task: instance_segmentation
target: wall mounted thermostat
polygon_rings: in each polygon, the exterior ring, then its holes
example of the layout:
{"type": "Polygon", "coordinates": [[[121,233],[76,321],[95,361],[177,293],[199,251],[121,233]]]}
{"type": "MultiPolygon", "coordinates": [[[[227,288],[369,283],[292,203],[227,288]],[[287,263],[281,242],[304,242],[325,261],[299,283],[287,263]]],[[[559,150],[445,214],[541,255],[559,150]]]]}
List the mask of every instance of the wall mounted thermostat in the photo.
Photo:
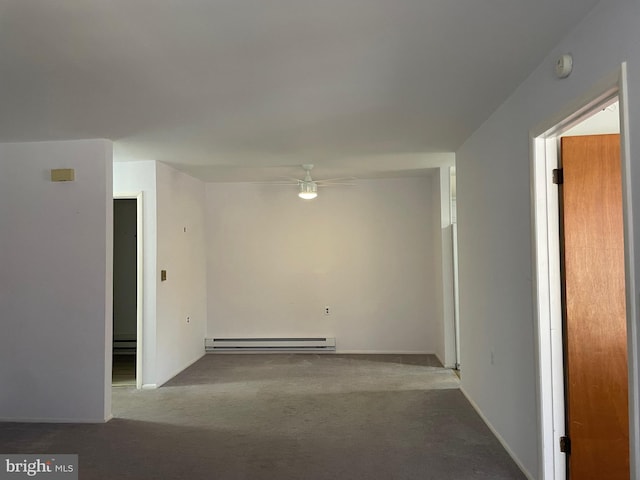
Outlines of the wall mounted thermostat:
{"type": "Polygon", "coordinates": [[[555,68],[555,72],[557,77],[562,79],[567,77],[571,74],[573,66],[572,56],[569,54],[563,54],[557,59],[555,68]]]}

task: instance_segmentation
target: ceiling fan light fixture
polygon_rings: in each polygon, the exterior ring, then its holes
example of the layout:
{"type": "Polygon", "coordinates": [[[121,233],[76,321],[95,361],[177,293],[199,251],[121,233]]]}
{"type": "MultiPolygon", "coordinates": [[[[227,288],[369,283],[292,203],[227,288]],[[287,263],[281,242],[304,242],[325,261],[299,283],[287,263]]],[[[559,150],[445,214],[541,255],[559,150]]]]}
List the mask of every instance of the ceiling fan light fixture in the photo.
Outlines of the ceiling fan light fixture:
{"type": "Polygon", "coordinates": [[[309,200],[313,199],[317,197],[317,186],[315,182],[311,181],[304,181],[300,183],[300,191],[298,195],[301,199],[309,200]]]}

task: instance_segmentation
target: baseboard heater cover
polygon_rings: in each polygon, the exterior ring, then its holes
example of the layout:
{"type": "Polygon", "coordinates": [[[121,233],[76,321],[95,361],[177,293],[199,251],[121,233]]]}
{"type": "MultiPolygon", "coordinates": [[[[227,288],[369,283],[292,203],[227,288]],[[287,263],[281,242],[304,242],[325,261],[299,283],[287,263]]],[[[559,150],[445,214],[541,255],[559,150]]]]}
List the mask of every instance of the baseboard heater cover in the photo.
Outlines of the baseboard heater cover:
{"type": "Polygon", "coordinates": [[[299,338],[205,338],[205,350],[207,353],[254,352],[336,352],[336,339],[328,337],[303,337],[299,338]]]}
{"type": "Polygon", "coordinates": [[[137,340],[126,340],[114,339],[112,348],[113,354],[118,355],[135,355],[137,350],[137,340]]]}

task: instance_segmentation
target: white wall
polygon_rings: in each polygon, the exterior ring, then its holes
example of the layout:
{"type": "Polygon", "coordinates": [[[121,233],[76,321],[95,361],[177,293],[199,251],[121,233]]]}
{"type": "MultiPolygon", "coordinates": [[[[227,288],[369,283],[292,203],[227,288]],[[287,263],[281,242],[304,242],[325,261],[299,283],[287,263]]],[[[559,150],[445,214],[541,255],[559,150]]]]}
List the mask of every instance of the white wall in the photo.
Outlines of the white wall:
{"type": "Polygon", "coordinates": [[[160,162],[150,161],[114,162],[114,195],[143,192],[144,271],[143,346],[143,388],[152,388],[160,386],[203,355],[206,318],[206,279],[204,211],[204,183],[160,162]],[[163,282],[159,279],[161,270],[167,270],[167,280],[163,282]]]}
{"type": "Polygon", "coordinates": [[[0,420],[99,422],[107,420],[111,414],[111,318],[112,166],[112,143],[104,140],[75,141],[10,144],[0,144],[0,314],[2,318],[0,343],[0,420]],[[75,182],[54,183],[49,180],[52,168],[75,168],[75,182]]]}
{"type": "Polygon", "coordinates": [[[454,367],[456,362],[455,347],[453,269],[453,243],[450,210],[451,183],[450,178],[450,166],[435,168],[432,177],[432,204],[433,216],[432,223],[434,262],[435,268],[438,273],[434,289],[435,302],[437,307],[437,317],[441,320],[436,324],[438,342],[435,352],[443,365],[450,368],[454,367]]]}
{"type": "MultiPolygon", "coordinates": [[[[442,271],[443,258],[443,237],[442,214],[442,189],[440,168],[437,168],[431,176],[432,202],[432,218],[431,223],[433,259],[435,272],[442,271]]],[[[434,295],[434,312],[437,318],[442,320],[434,324],[434,336],[436,340],[434,352],[440,361],[445,364],[446,353],[445,342],[445,329],[444,320],[445,316],[444,293],[444,279],[442,274],[438,275],[436,273],[434,280],[433,297],[434,295]]]]}
{"type": "Polygon", "coordinates": [[[451,175],[449,167],[439,167],[440,193],[440,210],[441,262],[442,290],[442,301],[443,309],[442,313],[444,358],[442,356],[442,363],[447,367],[454,367],[456,362],[455,328],[454,279],[454,256],[453,236],[451,218],[451,175]]]}
{"type": "Polygon", "coordinates": [[[143,302],[142,349],[143,353],[142,372],[137,372],[138,375],[142,375],[142,386],[157,386],[156,365],[156,310],[157,246],[156,161],[139,161],[137,162],[113,162],[113,195],[135,195],[142,191],[143,215],[143,302]]]}
{"type": "Polygon", "coordinates": [[[342,352],[435,352],[438,344],[438,312],[434,290],[439,269],[434,260],[432,190],[430,177],[421,178],[359,181],[355,187],[321,189],[318,199],[306,202],[297,197],[295,187],[243,184],[207,184],[208,337],[255,337],[328,335],[337,337],[337,349],[342,352]],[[332,315],[324,316],[324,305],[330,305],[332,315]]]}
{"type": "MultiPolygon", "coordinates": [[[[578,105],[578,100],[621,66],[622,61],[629,60],[629,73],[632,179],[634,189],[640,187],[640,166],[636,161],[640,155],[640,148],[634,136],[640,124],[640,3],[633,0],[614,0],[601,3],[545,60],[517,90],[468,140],[457,153],[460,297],[462,345],[462,387],[532,478],[539,478],[538,423],[536,400],[536,365],[533,308],[530,150],[529,131],[570,105],[578,105]],[[573,53],[575,69],[569,78],[559,81],[553,74],[553,67],[558,54],[573,53]]],[[[640,213],[640,196],[634,193],[633,203],[636,216],[640,213]]],[[[640,221],[637,217],[632,228],[638,239],[640,221]]],[[[640,269],[640,265],[635,265],[635,275],[640,269]]]]}
{"type": "Polygon", "coordinates": [[[156,276],[157,295],[156,324],[157,345],[156,380],[159,386],[204,355],[204,340],[206,328],[206,264],[204,210],[205,191],[203,182],[159,162],[157,168],[157,270],[167,270],[167,281],[160,281],[160,275],[156,276]]]}

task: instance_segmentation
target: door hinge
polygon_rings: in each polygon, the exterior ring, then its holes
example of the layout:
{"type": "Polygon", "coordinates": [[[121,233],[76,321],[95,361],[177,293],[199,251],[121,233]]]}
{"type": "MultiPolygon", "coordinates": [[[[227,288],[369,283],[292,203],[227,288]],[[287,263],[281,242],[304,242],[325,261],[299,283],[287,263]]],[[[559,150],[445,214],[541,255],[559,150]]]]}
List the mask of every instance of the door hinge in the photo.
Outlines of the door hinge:
{"type": "Polygon", "coordinates": [[[571,441],[569,437],[567,436],[563,436],[561,437],[560,438],[560,451],[563,453],[570,454],[571,452],[571,441]]]}
{"type": "Polygon", "coordinates": [[[553,169],[552,174],[552,178],[553,184],[559,185],[563,184],[564,180],[563,175],[563,169],[559,168],[560,169],[553,169]]]}

